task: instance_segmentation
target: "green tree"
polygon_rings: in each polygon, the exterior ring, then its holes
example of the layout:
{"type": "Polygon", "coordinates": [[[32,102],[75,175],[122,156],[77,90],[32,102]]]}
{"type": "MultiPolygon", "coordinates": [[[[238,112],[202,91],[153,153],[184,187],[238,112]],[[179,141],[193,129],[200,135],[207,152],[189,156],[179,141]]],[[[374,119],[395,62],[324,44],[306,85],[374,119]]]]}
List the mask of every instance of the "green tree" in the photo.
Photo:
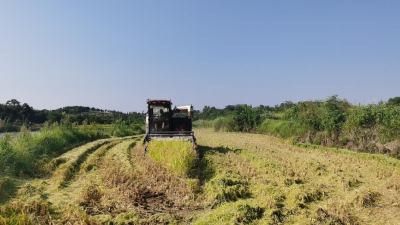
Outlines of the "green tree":
{"type": "Polygon", "coordinates": [[[31,107],[26,103],[25,102],[22,106],[22,108],[20,112],[20,114],[22,117],[22,118],[24,122],[26,118],[27,119],[32,112],[33,111],[32,107],[31,107]]]}
{"type": "Polygon", "coordinates": [[[391,98],[389,99],[387,104],[389,105],[393,105],[400,106],[400,97],[393,97],[395,98],[391,98]]]}
{"type": "Polygon", "coordinates": [[[19,101],[15,99],[12,99],[6,102],[7,107],[8,106],[20,106],[20,102],[19,101]]]}
{"type": "Polygon", "coordinates": [[[261,114],[259,109],[257,108],[253,108],[250,104],[249,106],[244,104],[242,105],[237,105],[235,110],[233,114],[233,118],[235,122],[235,131],[242,131],[249,132],[255,128],[260,121],[261,117],[261,114]]]}
{"type": "Polygon", "coordinates": [[[340,131],[347,119],[348,113],[349,108],[351,107],[350,103],[348,103],[346,99],[341,99],[336,95],[334,95],[330,97],[323,103],[323,106],[325,110],[325,114],[322,120],[322,125],[324,126],[325,130],[329,132],[330,134],[334,134],[336,139],[338,136],[340,131]]]}

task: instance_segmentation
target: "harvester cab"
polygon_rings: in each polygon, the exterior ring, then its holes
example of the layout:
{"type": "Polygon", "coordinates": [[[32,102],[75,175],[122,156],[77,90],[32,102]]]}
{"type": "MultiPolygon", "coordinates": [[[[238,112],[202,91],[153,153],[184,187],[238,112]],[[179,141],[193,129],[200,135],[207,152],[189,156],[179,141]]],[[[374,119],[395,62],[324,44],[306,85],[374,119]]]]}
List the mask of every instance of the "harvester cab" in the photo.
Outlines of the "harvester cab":
{"type": "Polygon", "coordinates": [[[144,146],[144,154],[146,154],[147,148],[147,143],[153,140],[167,141],[172,140],[187,141],[192,143],[193,148],[197,153],[197,143],[194,131],[192,131],[193,107],[192,105],[188,105],[176,107],[172,108],[172,102],[169,100],[153,100],[147,99],[148,110],[146,116],[146,135],[143,142],[144,146]]]}

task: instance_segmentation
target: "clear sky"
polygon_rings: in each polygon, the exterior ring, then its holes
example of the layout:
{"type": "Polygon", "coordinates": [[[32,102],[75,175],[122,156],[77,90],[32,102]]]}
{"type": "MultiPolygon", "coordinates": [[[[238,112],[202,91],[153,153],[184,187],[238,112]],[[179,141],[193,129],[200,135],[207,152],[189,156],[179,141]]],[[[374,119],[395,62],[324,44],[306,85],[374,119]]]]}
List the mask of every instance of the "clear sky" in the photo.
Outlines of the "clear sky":
{"type": "Polygon", "coordinates": [[[141,111],[145,109],[147,98],[171,99],[176,104],[192,103],[196,109],[202,109],[204,105],[223,107],[230,104],[275,105],[287,100],[296,101],[325,99],[335,93],[351,102],[364,104],[388,99],[400,95],[400,0],[319,1],[275,0],[245,1],[241,0],[221,1],[160,1],[50,1],[0,1],[0,103],[15,98],[38,109],[53,109],[65,106],[79,105],[123,111],[141,111]]]}

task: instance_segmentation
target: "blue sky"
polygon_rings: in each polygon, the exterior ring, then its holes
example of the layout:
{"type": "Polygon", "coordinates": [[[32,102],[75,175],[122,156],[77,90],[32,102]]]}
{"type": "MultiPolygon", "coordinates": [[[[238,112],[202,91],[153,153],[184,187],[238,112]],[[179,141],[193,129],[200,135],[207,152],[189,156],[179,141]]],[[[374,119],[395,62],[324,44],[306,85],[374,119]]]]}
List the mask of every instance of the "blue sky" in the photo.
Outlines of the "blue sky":
{"type": "Polygon", "coordinates": [[[145,99],[150,98],[172,99],[175,104],[192,103],[198,110],[207,105],[221,107],[231,104],[274,105],[286,101],[322,100],[335,93],[351,102],[365,104],[400,96],[400,1],[310,1],[114,1],[0,1],[0,103],[15,98],[38,109],[53,109],[65,106],[79,105],[124,111],[142,111],[146,108],[145,99]]]}

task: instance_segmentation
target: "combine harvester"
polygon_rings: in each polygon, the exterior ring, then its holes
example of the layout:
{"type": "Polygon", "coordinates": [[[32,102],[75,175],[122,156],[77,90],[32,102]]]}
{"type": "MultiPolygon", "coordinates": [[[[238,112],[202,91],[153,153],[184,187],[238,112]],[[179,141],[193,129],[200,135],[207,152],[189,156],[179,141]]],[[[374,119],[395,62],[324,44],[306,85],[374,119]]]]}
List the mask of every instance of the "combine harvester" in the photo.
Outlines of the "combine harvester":
{"type": "Polygon", "coordinates": [[[147,148],[147,143],[153,140],[159,140],[164,141],[175,140],[186,141],[191,142],[194,150],[197,154],[197,143],[194,131],[192,131],[193,107],[192,105],[181,106],[172,108],[172,102],[169,100],[153,100],[147,99],[148,111],[146,115],[146,135],[143,142],[144,146],[144,154],[146,154],[147,148]]]}

